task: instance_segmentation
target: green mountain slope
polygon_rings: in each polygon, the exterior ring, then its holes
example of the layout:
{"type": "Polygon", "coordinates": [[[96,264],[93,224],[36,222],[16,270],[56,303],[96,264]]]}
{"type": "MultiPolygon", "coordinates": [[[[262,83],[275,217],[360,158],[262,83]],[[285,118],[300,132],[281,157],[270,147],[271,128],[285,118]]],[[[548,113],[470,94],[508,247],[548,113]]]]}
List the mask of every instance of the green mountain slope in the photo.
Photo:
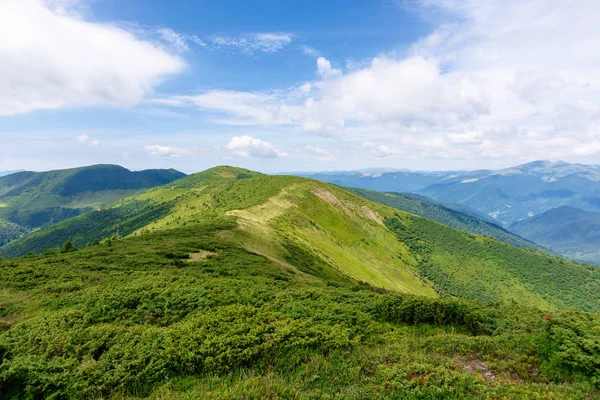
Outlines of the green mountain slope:
{"type": "Polygon", "coordinates": [[[133,172],[119,166],[111,165],[93,165],[95,166],[45,172],[22,172],[0,177],[0,246],[9,242],[29,231],[79,215],[86,211],[131,195],[148,188],[168,183],[185,175],[175,170],[152,170],[133,172]]]}
{"type": "Polygon", "coordinates": [[[573,307],[600,312],[600,271],[589,266],[581,265],[532,250],[520,249],[487,237],[462,232],[411,214],[402,212],[361,198],[337,186],[299,177],[285,176],[269,176],[228,167],[220,167],[179,179],[169,184],[123,200],[108,208],[90,212],[27,236],[0,249],[5,256],[11,257],[59,246],[67,240],[73,240],[78,247],[115,234],[114,226],[119,223],[121,235],[140,235],[168,230],[195,223],[208,215],[235,217],[239,228],[226,232],[244,248],[283,264],[291,264],[307,273],[327,279],[350,279],[401,292],[434,296],[441,294],[489,303],[501,301],[512,301],[548,309],[559,307],[573,307]]]}
{"type": "Polygon", "coordinates": [[[543,249],[531,241],[522,238],[493,223],[472,215],[453,209],[421,196],[402,193],[390,192],[379,192],[370,190],[354,188],[346,188],[346,190],[372,201],[376,202],[432,220],[456,229],[473,233],[492,237],[503,242],[524,248],[532,248],[543,249]]]}
{"type": "Polygon", "coordinates": [[[600,327],[599,315],[559,309],[565,304],[598,310],[598,281],[595,270],[457,230],[360,198],[336,186],[296,177],[269,176],[224,166],[195,174],[43,230],[8,246],[29,246],[95,223],[89,234],[99,234],[103,215],[108,233],[116,219],[127,238],[107,238],[88,247],[0,261],[0,397],[9,398],[250,398],[419,398],[442,399],[481,398],[595,398],[600,355],[597,344],[600,327]],[[443,297],[451,290],[439,280],[438,271],[457,276],[465,292],[490,282],[498,299],[516,300],[488,305],[443,297]],[[574,282],[571,288],[554,276],[560,270],[574,282]],[[545,277],[545,289],[521,269],[545,277]],[[580,286],[590,300],[587,304],[573,287],[580,286]]]}
{"type": "Polygon", "coordinates": [[[581,210],[571,207],[563,206],[515,223],[510,226],[511,230],[523,236],[546,246],[554,251],[567,257],[592,263],[600,264],[600,214],[581,210]]]}

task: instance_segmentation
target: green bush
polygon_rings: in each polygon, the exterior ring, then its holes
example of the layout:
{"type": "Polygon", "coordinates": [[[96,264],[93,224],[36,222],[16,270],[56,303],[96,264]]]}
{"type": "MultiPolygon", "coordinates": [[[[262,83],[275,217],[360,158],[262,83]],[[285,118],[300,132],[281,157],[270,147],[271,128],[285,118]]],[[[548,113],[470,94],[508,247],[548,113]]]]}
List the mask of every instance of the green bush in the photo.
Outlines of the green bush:
{"type": "Polygon", "coordinates": [[[573,311],[562,313],[555,317],[548,316],[546,331],[539,341],[538,350],[543,360],[542,371],[555,379],[560,380],[569,378],[573,379],[578,377],[591,380],[593,384],[600,388],[600,314],[589,314],[573,311]]]}
{"type": "Polygon", "coordinates": [[[376,315],[385,321],[394,323],[448,325],[465,328],[473,334],[492,334],[496,327],[496,318],[490,310],[484,310],[479,306],[463,301],[452,299],[433,299],[417,296],[389,294],[382,297],[376,306],[376,315]]]}

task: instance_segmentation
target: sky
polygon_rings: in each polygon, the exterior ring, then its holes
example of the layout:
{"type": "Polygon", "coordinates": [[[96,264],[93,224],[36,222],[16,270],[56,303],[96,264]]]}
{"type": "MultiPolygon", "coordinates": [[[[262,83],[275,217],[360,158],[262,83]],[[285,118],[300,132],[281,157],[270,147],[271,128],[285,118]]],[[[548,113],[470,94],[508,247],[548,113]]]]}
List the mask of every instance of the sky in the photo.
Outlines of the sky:
{"type": "Polygon", "coordinates": [[[379,167],[433,170],[500,168],[540,159],[600,164],[600,2],[596,0],[243,0],[0,0],[0,170],[47,170],[103,163],[118,164],[131,169],[174,168],[190,174],[217,165],[235,165],[265,172],[343,170],[379,167]]]}

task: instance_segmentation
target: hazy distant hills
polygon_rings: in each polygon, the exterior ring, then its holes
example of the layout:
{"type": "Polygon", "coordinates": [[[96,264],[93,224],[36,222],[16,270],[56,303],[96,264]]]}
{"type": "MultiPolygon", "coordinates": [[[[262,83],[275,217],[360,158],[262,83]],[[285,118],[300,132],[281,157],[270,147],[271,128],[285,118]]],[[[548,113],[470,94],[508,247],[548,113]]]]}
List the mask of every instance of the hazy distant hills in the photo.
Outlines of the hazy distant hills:
{"type": "Polygon", "coordinates": [[[453,209],[421,196],[402,193],[386,192],[379,192],[365,189],[347,188],[348,191],[370,200],[438,222],[452,228],[477,234],[489,236],[501,241],[520,247],[529,248],[539,248],[539,246],[532,242],[514,234],[494,223],[470,214],[468,210],[453,209]]]}
{"type": "Polygon", "coordinates": [[[567,206],[590,211],[600,211],[600,167],[558,162],[538,161],[532,163],[501,170],[462,176],[458,179],[450,179],[421,189],[420,193],[439,200],[467,205],[495,218],[502,223],[509,224],[539,214],[556,207],[567,206]]]}
{"type": "Polygon", "coordinates": [[[86,211],[137,193],[141,190],[168,183],[185,175],[177,170],[149,170],[134,172],[116,165],[96,165],[92,166],[44,172],[23,171],[0,177],[0,246],[31,230],[76,216],[86,211]]]}
{"type": "MultiPolygon", "coordinates": [[[[501,170],[455,171],[428,172],[399,170],[373,170],[338,172],[303,173],[299,175],[335,183],[340,185],[386,192],[404,192],[418,194],[442,203],[446,207],[483,219],[491,220],[522,237],[568,257],[595,263],[600,262],[600,235],[596,235],[594,231],[600,218],[600,166],[544,161],[537,161],[501,170]]],[[[469,230],[463,226],[458,229],[469,230]]]]}
{"type": "Polygon", "coordinates": [[[323,173],[304,173],[300,175],[335,183],[341,185],[383,191],[389,191],[418,193],[445,203],[454,203],[470,207],[493,218],[500,223],[507,225],[560,206],[568,206],[589,211],[600,211],[600,166],[573,164],[564,162],[536,161],[527,164],[500,170],[459,171],[437,172],[401,171],[375,173],[362,171],[323,173]]]}
{"type": "Polygon", "coordinates": [[[564,206],[556,208],[522,221],[512,224],[509,229],[520,235],[568,257],[594,263],[600,263],[600,214],[564,206]]]}

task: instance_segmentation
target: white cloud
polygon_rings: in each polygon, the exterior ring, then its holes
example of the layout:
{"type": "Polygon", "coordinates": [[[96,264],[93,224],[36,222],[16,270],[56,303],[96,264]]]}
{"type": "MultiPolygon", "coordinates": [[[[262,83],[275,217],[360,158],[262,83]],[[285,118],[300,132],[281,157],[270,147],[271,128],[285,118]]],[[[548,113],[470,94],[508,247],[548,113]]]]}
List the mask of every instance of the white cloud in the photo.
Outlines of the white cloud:
{"type": "Polygon", "coordinates": [[[209,48],[209,45],[203,40],[197,36],[183,33],[177,32],[170,28],[160,28],[156,30],[156,32],[161,40],[165,42],[177,53],[182,53],[187,52],[190,48],[190,43],[191,43],[203,48],[209,48]]]}
{"type": "Polygon", "coordinates": [[[157,145],[148,145],[144,147],[144,151],[151,156],[169,158],[173,159],[178,158],[183,155],[189,154],[190,150],[178,147],[171,146],[157,145]]]}
{"type": "Polygon", "coordinates": [[[84,134],[76,136],[76,140],[79,144],[86,145],[93,147],[100,145],[100,141],[96,139],[92,139],[87,135],[84,134]]]}
{"type": "Polygon", "coordinates": [[[233,137],[225,147],[227,149],[231,151],[234,155],[246,157],[269,158],[278,158],[286,156],[286,153],[280,151],[271,144],[250,136],[242,136],[238,137],[233,137]]]}
{"type": "Polygon", "coordinates": [[[330,61],[322,57],[317,60],[317,78],[312,83],[301,82],[296,88],[253,92],[231,91],[209,91],[183,102],[220,114],[219,122],[254,125],[292,125],[307,131],[337,133],[346,137],[360,134],[359,144],[376,132],[380,135],[371,151],[381,156],[425,156],[435,158],[579,158],[596,156],[597,137],[588,132],[600,123],[600,26],[597,22],[600,11],[600,3],[594,0],[584,0],[576,2],[536,0],[523,1],[517,0],[422,0],[422,10],[436,12],[436,17],[447,21],[400,56],[391,54],[374,57],[367,63],[352,64],[343,71],[333,68],[330,61]],[[405,153],[404,146],[414,146],[415,152],[405,153]]]}
{"type": "Polygon", "coordinates": [[[170,54],[151,42],[140,39],[126,30],[110,24],[85,21],[76,11],[70,12],[73,1],[53,1],[51,6],[39,0],[2,0],[0,4],[0,93],[0,116],[14,115],[40,109],[57,109],[65,107],[90,106],[131,106],[137,104],[165,78],[184,70],[185,64],[181,59],[170,54]]]}
{"type": "Polygon", "coordinates": [[[341,76],[342,72],[338,69],[332,68],[330,61],[323,57],[319,57],[317,60],[317,73],[321,78],[326,79],[341,76]]]}
{"type": "Polygon", "coordinates": [[[300,50],[305,54],[309,56],[316,57],[320,56],[320,52],[314,48],[310,46],[304,44],[300,46],[300,50]]]}
{"type": "Polygon", "coordinates": [[[369,150],[374,157],[381,158],[386,157],[392,155],[399,154],[402,152],[398,148],[394,148],[388,145],[384,144],[377,144],[369,141],[365,141],[367,142],[362,143],[362,147],[369,150]]]}
{"type": "Polygon", "coordinates": [[[229,36],[213,35],[210,39],[213,46],[220,48],[228,48],[237,50],[242,52],[249,53],[259,52],[274,53],[279,51],[286,47],[292,41],[292,37],[290,34],[280,33],[254,33],[241,36],[229,36]]]}
{"type": "Polygon", "coordinates": [[[448,139],[451,144],[459,144],[457,145],[466,144],[481,144],[482,142],[483,135],[481,132],[473,131],[461,133],[451,133],[447,135],[448,139]]]}
{"type": "Polygon", "coordinates": [[[87,135],[80,135],[76,137],[76,139],[80,144],[84,144],[88,142],[89,140],[89,136],[87,135]]]}
{"type": "Polygon", "coordinates": [[[174,47],[177,52],[186,52],[189,48],[187,42],[187,38],[182,34],[175,31],[169,28],[161,28],[156,30],[157,32],[163,40],[169,43],[174,47]]]}

